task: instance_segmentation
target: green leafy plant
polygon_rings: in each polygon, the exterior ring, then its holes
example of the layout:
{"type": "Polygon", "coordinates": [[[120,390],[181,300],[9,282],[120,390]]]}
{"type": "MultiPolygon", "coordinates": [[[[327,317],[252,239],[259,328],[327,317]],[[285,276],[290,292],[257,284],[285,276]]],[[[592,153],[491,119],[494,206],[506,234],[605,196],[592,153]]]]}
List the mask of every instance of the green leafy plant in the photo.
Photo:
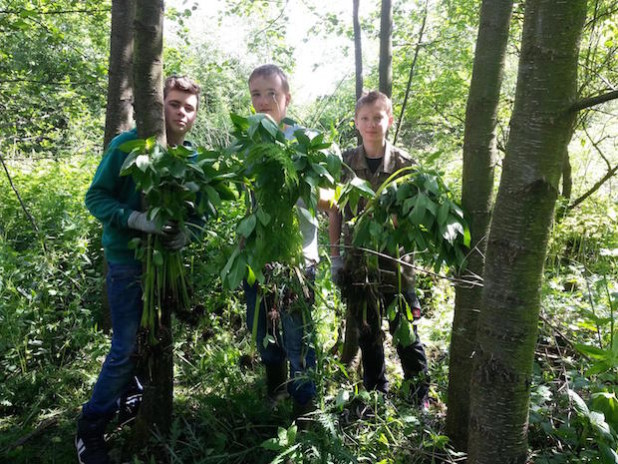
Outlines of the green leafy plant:
{"type": "MultiPolygon", "coordinates": [[[[199,149],[196,157],[194,151],[182,146],[166,149],[151,139],[137,140],[126,143],[120,149],[129,152],[121,170],[121,175],[131,175],[138,189],[143,193],[149,219],[155,222],[160,229],[167,224],[172,224],[188,236],[194,236],[199,232],[203,215],[216,215],[216,208],[223,199],[234,199],[234,194],[226,183],[229,175],[217,169],[217,153],[199,149]]],[[[167,249],[162,239],[157,234],[148,234],[145,240],[136,239],[136,255],[145,265],[143,280],[143,300],[144,306],[141,323],[150,344],[156,344],[160,312],[166,298],[171,298],[183,308],[188,307],[189,298],[185,279],[181,252],[167,249]]]]}
{"type": "Polygon", "coordinates": [[[400,247],[408,252],[418,252],[420,259],[431,265],[437,272],[443,264],[461,267],[465,261],[465,254],[470,244],[470,232],[462,210],[456,202],[452,194],[437,172],[424,169],[418,166],[412,166],[393,173],[378,189],[375,194],[369,193],[370,187],[355,177],[349,184],[354,187],[342,190],[339,199],[341,205],[350,204],[350,208],[356,209],[360,195],[368,199],[363,211],[355,220],[353,242],[355,246],[365,247],[395,255],[400,247]]]}
{"type": "Polygon", "coordinates": [[[355,299],[362,307],[364,321],[368,311],[379,311],[369,302],[374,302],[378,294],[377,270],[379,260],[394,260],[396,264],[398,287],[397,295],[387,309],[388,318],[393,321],[399,312],[402,316],[394,334],[394,341],[407,346],[415,340],[413,328],[414,314],[402,292],[402,266],[410,264],[401,259],[402,250],[407,254],[413,253],[419,256],[421,262],[431,266],[437,271],[445,264],[462,269],[465,262],[465,253],[470,243],[470,232],[462,210],[437,172],[425,170],[417,165],[394,172],[374,193],[369,183],[355,176],[335,193],[341,210],[348,206],[356,214],[360,206],[364,206],[361,213],[352,219],[353,235],[352,243],[357,248],[349,252],[357,257],[361,256],[361,266],[354,266],[354,275],[343,278],[355,283],[364,282],[361,290],[357,285],[349,292],[349,285],[345,285],[348,299],[355,299]]]}
{"type": "MultiPolygon", "coordinates": [[[[221,273],[223,282],[230,288],[235,288],[245,276],[251,285],[255,280],[264,281],[263,270],[266,263],[273,261],[294,266],[300,264],[302,247],[298,218],[292,211],[300,199],[307,208],[298,208],[299,214],[306,215],[309,221],[316,214],[318,199],[318,188],[323,187],[334,187],[341,165],[339,157],[325,152],[331,143],[325,141],[323,134],[314,135],[302,128],[296,129],[293,140],[287,140],[284,134],[271,118],[263,114],[257,114],[247,118],[232,114],[234,142],[226,151],[231,156],[237,155],[239,182],[244,186],[246,214],[239,222],[236,230],[242,240],[233,251],[221,273]]],[[[294,121],[286,120],[287,124],[294,125],[294,121]]]]}

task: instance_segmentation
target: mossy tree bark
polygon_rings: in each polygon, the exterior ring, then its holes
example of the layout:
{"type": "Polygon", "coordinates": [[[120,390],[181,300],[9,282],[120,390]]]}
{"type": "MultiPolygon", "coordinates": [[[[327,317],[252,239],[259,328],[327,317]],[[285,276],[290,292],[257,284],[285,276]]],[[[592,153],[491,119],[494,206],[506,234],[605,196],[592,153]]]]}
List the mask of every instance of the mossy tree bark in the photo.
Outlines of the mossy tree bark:
{"type": "Polygon", "coordinates": [[[362,46],[361,27],[359,17],[359,8],[360,0],[353,0],[353,21],[354,41],[355,63],[355,77],[356,99],[359,99],[362,94],[363,88],[363,74],[362,51],[362,46]]]}
{"type": "MultiPolygon", "coordinates": [[[[486,236],[488,232],[493,198],[494,172],[497,156],[495,127],[497,123],[497,114],[513,4],[513,0],[484,0],[481,7],[473,70],[467,103],[463,156],[462,204],[469,220],[471,232],[471,248],[467,268],[472,274],[483,276],[486,236]]],[[[469,387],[472,368],[472,354],[475,346],[477,322],[480,306],[482,286],[460,286],[456,288],[455,308],[450,349],[447,425],[447,434],[457,449],[465,450],[467,446],[469,411],[469,387]]]]}
{"type": "Polygon", "coordinates": [[[379,90],[390,98],[392,94],[392,39],[393,21],[392,4],[391,0],[382,0],[381,7],[380,38],[379,67],[379,90]]]}
{"type": "MultiPolygon", "coordinates": [[[[159,144],[166,145],[163,90],[163,68],[162,55],[164,8],[164,0],[136,0],[134,70],[135,111],[138,135],[141,139],[155,136],[159,144]]],[[[173,344],[171,326],[171,315],[172,309],[170,301],[163,301],[160,321],[159,344],[154,347],[150,356],[144,389],[144,396],[135,428],[135,441],[138,446],[146,446],[151,431],[155,429],[164,435],[168,433],[171,425],[173,401],[173,344]]]]}
{"type": "Polygon", "coordinates": [[[133,31],[133,24],[135,16],[135,0],[112,0],[112,9],[110,43],[110,55],[108,71],[108,84],[104,144],[104,149],[115,136],[131,128],[133,124],[133,77],[132,73],[133,63],[133,46],[134,42],[133,31]]]}
{"type": "MultiPolygon", "coordinates": [[[[135,15],[135,0],[112,0],[110,44],[110,55],[108,69],[108,83],[104,142],[103,146],[104,152],[110,141],[117,135],[130,129],[133,123],[133,98],[132,75],[133,51],[133,23],[135,15]]],[[[101,327],[106,331],[111,330],[111,319],[105,281],[104,286],[101,322],[101,327]]],[[[103,275],[107,275],[107,261],[103,256],[103,275]]]]}
{"type": "Polygon", "coordinates": [[[468,452],[468,462],[472,464],[524,464],[527,460],[527,436],[530,387],[539,313],[541,280],[548,238],[555,207],[566,148],[572,136],[576,112],[569,110],[576,98],[579,43],[586,14],[586,0],[527,0],[525,10],[520,59],[514,107],[500,185],[493,213],[486,255],[483,290],[472,376],[468,452]]]}

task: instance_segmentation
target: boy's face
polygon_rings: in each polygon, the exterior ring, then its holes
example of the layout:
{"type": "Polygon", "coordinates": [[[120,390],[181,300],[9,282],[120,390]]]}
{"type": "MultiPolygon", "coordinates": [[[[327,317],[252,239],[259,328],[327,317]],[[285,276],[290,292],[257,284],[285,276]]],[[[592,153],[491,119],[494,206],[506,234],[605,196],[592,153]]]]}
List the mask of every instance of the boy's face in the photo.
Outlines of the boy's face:
{"type": "Polygon", "coordinates": [[[198,99],[197,95],[180,90],[174,89],[169,91],[164,103],[165,107],[165,111],[166,131],[169,139],[176,139],[176,141],[184,141],[184,137],[191,129],[196,119],[198,99]]]}
{"type": "Polygon", "coordinates": [[[285,116],[291,97],[290,93],[285,91],[280,76],[276,75],[263,76],[259,75],[253,78],[249,83],[249,87],[252,104],[256,111],[255,112],[269,114],[278,125],[285,116]]]}
{"type": "Polygon", "coordinates": [[[393,123],[393,115],[388,113],[388,109],[385,103],[378,101],[361,106],[358,111],[355,117],[355,124],[361,135],[364,143],[368,144],[377,143],[383,143],[386,137],[386,133],[393,123]]]}

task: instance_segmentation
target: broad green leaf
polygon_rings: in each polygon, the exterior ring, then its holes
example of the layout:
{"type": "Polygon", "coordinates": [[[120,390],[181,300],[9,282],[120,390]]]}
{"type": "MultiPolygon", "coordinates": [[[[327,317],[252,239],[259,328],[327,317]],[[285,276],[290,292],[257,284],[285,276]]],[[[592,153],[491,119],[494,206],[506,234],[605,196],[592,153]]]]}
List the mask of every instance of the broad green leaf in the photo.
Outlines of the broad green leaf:
{"type": "Polygon", "coordinates": [[[263,128],[275,139],[279,130],[278,126],[277,125],[272,119],[268,117],[264,117],[260,122],[263,128]]]}
{"type": "Polygon", "coordinates": [[[597,347],[588,345],[580,344],[575,344],[575,348],[581,353],[593,359],[602,360],[606,359],[608,355],[607,351],[597,347]]]}
{"type": "Polygon", "coordinates": [[[437,219],[438,225],[445,225],[450,209],[450,201],[446,201],[440,205],[438,212],[437,219]]]}
{"type": "Polygon", "coordinates": [[[568,389],[568,394],[574,406],[576,411],[587,416],[589,413],[589,409],[584,401],[574,390],[568,389]]]}
{"type": "Polygon", "coordinates": [[[230,270],[229,277],[230,288],[234,288],[238,287],[242,280],[246,275],[247,264],[244,255],[239,255],[238,259],[235,261],[230,270]]]}
{"type": "Polygon", "coordinates": [[[251,234],[255,228],[256,224],[256,214],[251,214],[240,221],[240,222],[237,228],[238,233],[246,238],[248,238],[251,234]]]}
{"type": "Polygon", "coordinates": [[[598,445],[601,452],[602,464],[618,464],[618,455],[615,450],[611,447],[604,443],[600,442],[598,445]]]}
{"type": "Polygon", "coordinates": [[[375,193],[372,188],[370,183],[367,181],[355,176],[349,183],[356,189],[362,192],[366,196],[370,198],[375,197],[375,193]]]}
{"type": "Polygon", "coordinates": [[[257,209],[256,214],[261,224],[265,226],[269,223],[271,219],[271,215],[268,214],[264,209],[260,207],[260,208],[257,209]]]}
{"type": "Polygon", "coordinates": [[[144,172],[149,168],[151,164],[149,155],[143,154],[142,154],[137,156],[135,160],[135,164],[140,170],[144,172]]]}
{"type": "Polygon", "coordinates": [[[214,206],[218,206],[221,202],[221,199],[219,193],[213,187],[209,185],[205,185],[204,188],[204,192],[205,192],[208,199],[214,206]]]}
{"type": "Polygon", "coordinates": [[[464,229],[461,223],[457,219],[450,215],[449,217],[443,231],[442,236],[445,240],[452,244],[459,236],[464,236],[464,229]]]}
{"type": "Polygon", "coordinates": [[[141,139],[135,139],[126,142],[120,145],[119,149],[124,152],[128,153],[134,151],[134,150],[138,150],[141,152],[145,151],[145,147],[146,145],[145,140],[141,139]]]}
{"type": "Polygon", "coordinates": [[[427,198],[423,193],[419,193],[416,198],[415,204],[411,212],[408,217],[411,222],[416,225],[421,225],[426,209],[427,198]]]}

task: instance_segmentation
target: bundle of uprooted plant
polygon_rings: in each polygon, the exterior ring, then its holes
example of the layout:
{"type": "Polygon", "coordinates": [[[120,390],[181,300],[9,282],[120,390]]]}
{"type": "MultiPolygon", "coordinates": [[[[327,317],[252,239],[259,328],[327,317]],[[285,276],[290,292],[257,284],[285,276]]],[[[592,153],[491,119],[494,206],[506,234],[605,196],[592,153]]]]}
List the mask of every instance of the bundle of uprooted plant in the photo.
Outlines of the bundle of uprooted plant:
{"type": "MultiPolygon", "coordinates": [[[[196,151],[180,146],[166,149],[152,139],[130,141],[120,148],[129,153],[121,170],[121,175],[131,175],[138,190],[142,192],[147,211],[147,217],[155,223],[159,229],[176,234],[181,233],[188,239],[199,235],[205,216],[216,215],[216,208],[223,199],[230,199],[235,196],[227,184],[229,174],[218,168],[218,154],[201,149],[196,151]]],[[[164,235],[148,234],[143,238],[136,238],[132,244],[136,249],[136,257],[144,263],[143,285],[143,308],[140,339],[146,339],[150,345],[157,345],[160,330],[165,330],[160,324],[162,309],[169,306],[184,309],[189,306],[189,295],[186,282],[181,252],[166,246],[164,235]]]]}
{"type": "MultiPolygon", "coordinates": [[[[341,163],[338,157],[325,151],[332,144],[325,142],[322,134],[313,135],[303,128],[296,129],[290,141],[271,118],[263,114],[256,114],[248,118],[232,115],[234,142],[227,150],[229,156],[235,156],[240,166],[239,170],[245,194],[244,198],[247,212],[237,225],[237,232],[242,239],[234,249],[221,274],[223,282],[230,288],[236,288],[244,277],[251,285],[257,280],[264,282],[264,267],[267,263],[276,262],[291,266],[300,266],[302,262],[302,242],[298,216],[294,211],[304,215],[308,221],[317,213],[318,188],[333,188],[339,173],[341,163]],[[303,206],[295,209],[300,200],[303,206]]],[[[290,126],[295,127],[293,121],[285,120],[290,126]]]]}
{"type": "Polygon", "coordinates": [[[394,320],[398,312],[403,316],[394,337],[405,345],[415,340],[410,325],[414,319],[412,312],[404,297],[402,290],[402,274],[406,267],[412,266],[412,257],[423,267],[432,267],[436,273],[445,265],[460,271],[464,266],[466,253],[470,243],[470,232],[462,211],[438,173],[415,165],[394,173],[374,193],[368,183],[356,177],[337,192],[338,203],[342,209],[349,206],[355,214],[359,208],[363,209],[349,224],[353,231],[352,243],[355,248],[346,252],[349,262],[341,276],[343,297],[352,303],[353,307],[362,308],[364,321],[368,310],[379,310],[374,304],[367,308],[367,302],[377,302],[380,286],[378,268],[384,269],[384,263],[393,270],[397,296],[387,310],[389,319],[394,320]]]}

